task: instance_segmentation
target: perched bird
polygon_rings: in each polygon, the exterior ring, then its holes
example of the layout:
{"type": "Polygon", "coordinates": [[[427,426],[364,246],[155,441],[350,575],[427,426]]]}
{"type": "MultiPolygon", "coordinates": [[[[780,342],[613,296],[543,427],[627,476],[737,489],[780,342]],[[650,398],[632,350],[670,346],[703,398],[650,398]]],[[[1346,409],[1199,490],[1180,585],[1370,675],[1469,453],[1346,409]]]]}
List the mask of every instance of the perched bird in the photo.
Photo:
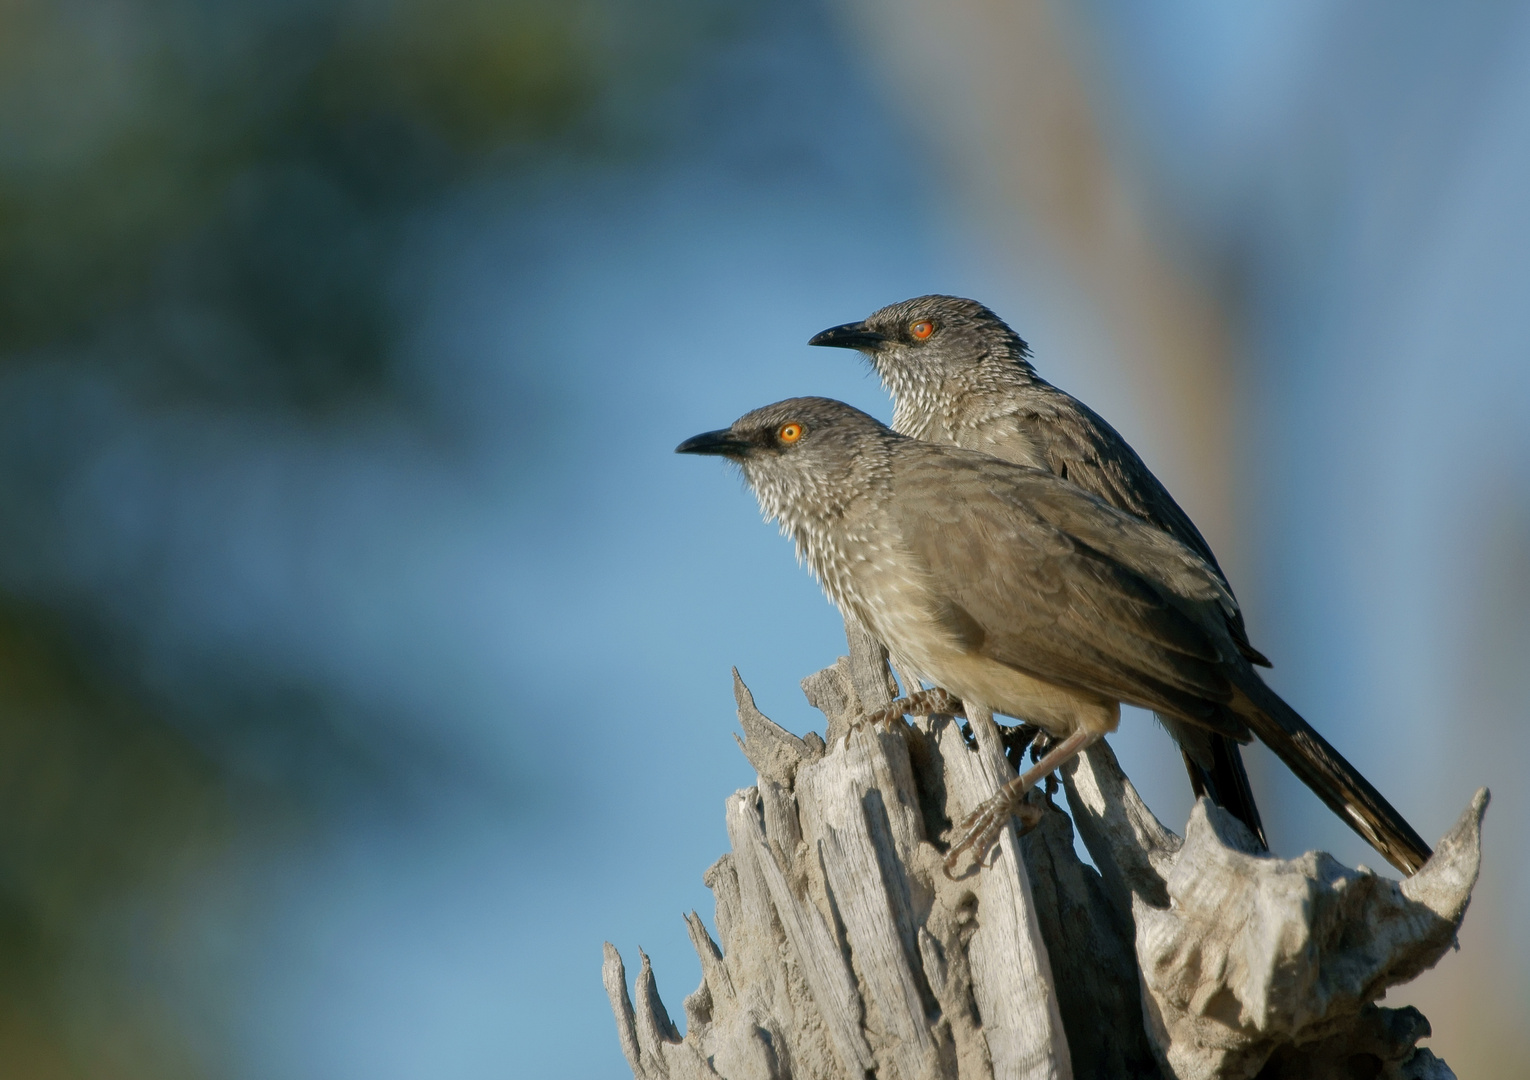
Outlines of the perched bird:
{"type": "MultiPolygon", "coordinates": [[[[1112,505],[1167,532],[1201,557],[1231,594],[1212,551],[1198,529],[1126,441],[1107,422],[1081,402],[1038,377],[1031,363],[1029,346],[987,307],[969,299],[931,294],[879,309],[865,320],[831,328],[813,336],[809,344],[855,349],[865,354],[895,399],[893,429],[916,438],[981,451],[1005,460],[1049,471],[1112,505]]],[[[1230,739],[1180,722],[1169,714],[1158,717],[1181,748],[1194,794],[1208,797],[1244,822],[1261,842],[1268,846],[1238,745],[1230,739]]],[[[1228,627],[1241,654],[1255,665],[1270,664],[1249,642],[1240,612],[1228,627]]]]}
{"type": "Polygon", "coordinates": [[[1239,643],[1237,604],[1219,575],[1200,555],[1163,530],[1123,512],[1048,471],[1006,462],[988,455],[902,436],[844,402],[798,397],[748,413],[728,428],[687,439],[676,452],[720,455],[738,464],[768,518],[777,520],[837,606],[885,644],[895,664],[960,697],[968,710],[986,709],[1035,722],[1061,743],[970,818],[947,860],[971,845],[983,850],[1029,786],[1119,723],[1119,704],[1125,701],[1241,742],[1253,731],[1266,741],[1300,746],[1298,774],[1393,865],[1410,874],[1429,858],[1429,848],[1398,813],[1259,678],[1239,643]]]}

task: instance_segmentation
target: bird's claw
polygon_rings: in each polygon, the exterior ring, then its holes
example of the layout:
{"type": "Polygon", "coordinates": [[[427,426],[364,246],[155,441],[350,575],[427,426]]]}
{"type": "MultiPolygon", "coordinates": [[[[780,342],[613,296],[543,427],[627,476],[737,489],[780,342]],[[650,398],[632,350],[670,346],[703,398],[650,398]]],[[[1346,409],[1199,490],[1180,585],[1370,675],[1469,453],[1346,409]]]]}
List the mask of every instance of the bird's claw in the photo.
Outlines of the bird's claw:
{"type": "Polygon", "coordinates": [[[982,864],[1012,816],[1019,819],[1020,835],[1024,835],[1039,825],[1045,810],[1041,804],[1028,801],[1024,798],[1025,792],[1015,793],[1007,786],[964,818],[958,827],[958,836],[944,859],[944,872],[948,878],[955,880],[954,871],[963,853],[972,850],[975,863],[982,864]]]}
{"type": "Polygon", "coordinates": [[[857,720],[850,723],[845,736],[847,744],[851,734],[862,729],[890,725],[908,715],[961,715],[963,711],[962,703],[943,689],[934,688],[927,690],[921,690],[893,701],[887,705],[864,714],[857,720]]]}

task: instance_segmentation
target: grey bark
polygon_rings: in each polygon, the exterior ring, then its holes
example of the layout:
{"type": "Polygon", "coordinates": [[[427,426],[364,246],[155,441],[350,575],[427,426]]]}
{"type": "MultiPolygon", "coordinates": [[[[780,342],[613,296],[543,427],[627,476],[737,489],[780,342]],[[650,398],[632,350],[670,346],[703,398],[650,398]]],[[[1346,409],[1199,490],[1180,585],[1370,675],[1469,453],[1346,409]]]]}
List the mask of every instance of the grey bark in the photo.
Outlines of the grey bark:
{"type": "Polygon", "coordinates": [[[803,681],[808,700],[826,715],[828,739],[794,736],[762,715],[735,671],[742,748],[759,781],[727,799],[730,850],[703,877],[715,895],[718,947],[695,912],[686,917],[704,979],[686,1001],[683,1039],[661,1001],[645,954],[632,1003],[621,958],[606,944],[604,974],[623,1051],[637,1080],[825,1080],[1041,1077],[1153,1078],[1444,1080],[1451,1072],[1417,1043],[1430,1029],[1418,1011],[1375,1006],[1383,992],[1431,967],[1453,943],[1477,875],[1486,791],[1480,792],[1422,871],[1400,883],[1313,852],[1292,861],[1257,855],[1243,825],[1205,800],[1196,805],[1182,840],[1150,813],[1103,743],[1064,771],[1069,815],[1038,791],[1030,794],[1037,825],[1021,838],[1012,825],[983,867],[954,882],[942,874],[943,833],[1010,771],[978,720],[972,741],[950,717],[923,717],[873,731],[852,724],[896,692],[876,642],[851,634],[852,655],[803,681]],[[1075,855],[1075,825],[1099,872],[1075,855]]]}

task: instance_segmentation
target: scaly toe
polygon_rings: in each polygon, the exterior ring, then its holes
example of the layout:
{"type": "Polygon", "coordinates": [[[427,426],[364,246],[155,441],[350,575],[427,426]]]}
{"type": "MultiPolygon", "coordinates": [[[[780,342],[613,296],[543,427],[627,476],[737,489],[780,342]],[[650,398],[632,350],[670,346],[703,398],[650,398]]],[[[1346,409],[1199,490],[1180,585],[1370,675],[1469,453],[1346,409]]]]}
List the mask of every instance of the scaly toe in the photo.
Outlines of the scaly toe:
{"type": "Polygon", "coordinates": [[[962,854],[971,849],[974,853],[974,862],[981,863],[1007,820],[1009,811],[1007,800],[991,799],[976,809],[961,822],[957,830],[958,836],[944,860],[947,876],[950,877],[962,854]],[[996,806],[995,802],[1005,804],[996,806]]]}

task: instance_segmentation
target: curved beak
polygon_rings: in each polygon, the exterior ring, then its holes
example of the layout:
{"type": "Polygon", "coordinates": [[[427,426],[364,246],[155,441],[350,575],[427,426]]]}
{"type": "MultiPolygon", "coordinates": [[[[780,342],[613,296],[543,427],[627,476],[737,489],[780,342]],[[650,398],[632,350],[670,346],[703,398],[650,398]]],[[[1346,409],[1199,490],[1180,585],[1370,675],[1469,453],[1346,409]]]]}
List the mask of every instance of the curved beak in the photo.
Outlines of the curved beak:
{"type": "Polygon", "coordinates": [[[696,435],[686,440],[676,447],[676,453],[735,457],[743,457],[749,449],[748,443],[737,438],[730,429],[721,429],[696,435]]]}
{"type": "Polygon", "coordinates": [[[857,349],[865,351],[876,351],[888,341],[883,335],[869,329],[863,321],[845,324],[827,329],[813,336],[807,343],[812,346],[822,346],[857,349]]]}

